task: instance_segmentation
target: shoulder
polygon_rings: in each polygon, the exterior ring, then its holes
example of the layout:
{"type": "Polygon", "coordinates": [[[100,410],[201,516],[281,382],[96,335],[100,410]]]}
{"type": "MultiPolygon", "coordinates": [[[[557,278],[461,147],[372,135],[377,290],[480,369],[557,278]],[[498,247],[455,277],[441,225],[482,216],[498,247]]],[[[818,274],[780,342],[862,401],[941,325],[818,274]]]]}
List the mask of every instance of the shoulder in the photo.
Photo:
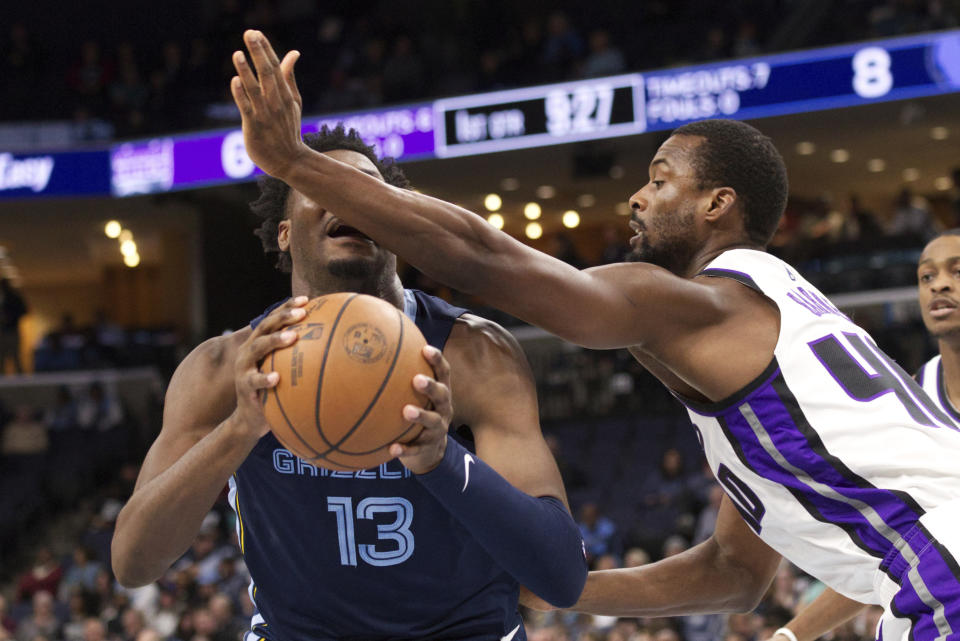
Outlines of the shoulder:
{"type": "Polygon", "coordinates": [[[212,381],[216,381],[226,376],[232,376],[232,370],[238,348],[249,336],[252,331],[250,326],[227,335],[212,337],[201,343],[188,354],[176,369],[169,387],[173,389],[203,381],[208,384],[212,381]]]}
{"type": "Polygon", "coordinates": [[[498,408],[526,406],[536,407],[536,389],[532,373],[521,346],[511,333],[498,324],[471,314],[465,314],[456,320],[443,352],[451,367],[451,385],[455,409],[458,419],[472,426],[486,423],[490,414],[498,408]]]}
{"type": "Polygon", "coordinates": [[[499,324],[467,312],[455,320],[443,352],[452,365],[455,360],[462,365],[468,366],[472,369],[487,369],[512,361],[518,361],[526,365],[526,359],[519,343],[513,335],[499,324]]]}

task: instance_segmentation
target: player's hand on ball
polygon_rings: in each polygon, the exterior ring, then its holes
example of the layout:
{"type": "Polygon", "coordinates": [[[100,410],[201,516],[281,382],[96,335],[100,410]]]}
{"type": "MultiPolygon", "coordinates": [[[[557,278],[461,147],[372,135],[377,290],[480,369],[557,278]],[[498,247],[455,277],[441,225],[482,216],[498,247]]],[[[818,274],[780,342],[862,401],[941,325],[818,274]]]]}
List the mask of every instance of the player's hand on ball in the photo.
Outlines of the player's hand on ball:
{"type": "Polygon", "coordinates": [[[257,30],[246,30],[243,37],[256,71],[255,75],[241,50],[233,53],[232,61],[238,75],[231,78],[230,89],[242,117],[242,126],[247,154],[261,170],[273,176],[283,178],[285,172],[296,163],[299,156],[309,150],[301,141],[301,120],[302,100],[294,76],[293,68],[300,55],[298,51],[289,51],[280,62],[267,38],[257,30]]]}
{"type": "Polygon", "coordinates": [[[301,296],[290,299],[275,309],[263,319],[239,348],[235,364],[235,383],[237,406],[233,416],[234,424],[245,432],[258,438],[269,431],[269,425],[264,416],[261,394],[273,387],[279,382],[279,376],[276,372],[264,373],[259,370],[259,365],[272,351],[293,344],[297,339],[297,332],[285,330],[289,326],[295,324],[305,317],[304,305],[309,301],[307,297],[301,296]]]}
{"type": "Polygon", "coordinates": [[[391,455],[398,457],[405,467],[417,474],[424,474],[434,469],[443,458],[447,443],[447,431],[453,416],[452,397],[450,387],[450,366],[440,350],[428,345],[423,348],[423,355],[434,370],[436,378],[432,379],[422,375],[415,376],[412,383],[417,391],[427,396],[431,403],[433,409],[426,409],[411,405],[403,406],[404,419],[422,424],[424,428],[418,437],[406,444],[394,443],[390,450],[391,455]]]}

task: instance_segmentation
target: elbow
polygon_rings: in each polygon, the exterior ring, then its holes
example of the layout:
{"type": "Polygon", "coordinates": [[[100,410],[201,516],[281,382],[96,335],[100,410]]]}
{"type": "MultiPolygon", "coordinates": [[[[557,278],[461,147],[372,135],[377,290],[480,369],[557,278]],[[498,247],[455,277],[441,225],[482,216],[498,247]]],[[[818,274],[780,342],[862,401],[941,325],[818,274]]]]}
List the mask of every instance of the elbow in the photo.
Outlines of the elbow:
{"type": "Polygon", "coordinates": [[[587,577],[587,572],[585,567],[584,570],[576,580],[570,581],[563,585],[558,585],[551,597],[545,599],[552,605],[561,609],[567,609],[573,607],[578,601],[583,591],[587,577]]]}
{"type": "Polygon", "coordinates": [[[137,559],[143,557],[129,545],[125,544],[122,531],[118,526],[111,543],[111,565],[113,573],[120,585],[128,589],[142,587],[156,580],[159,576],[151,573],[137,559]]]}
{"type": "Polygon", "coordinates": [[[760,605],[766,592],[767,585],[750,576],[744,578],[738,582],[737,589],[731,592],[724,611],[730,613],[744,613],[753,611],[760,605]]]}
{"type": "Polygon", "coordinates": [[[570,556],[569,562],[553,563],[556,571],[543,588],[537,595],[554,607],[562,609],[570,608],[576,604],[582,595],[588,576],[588,567],[578,536],[576,545],[570,556]]]}
{"type": "Polygon", "coordinates": [[[113,552],[111,562],[113,572],[119,584],[125,588],[131,589],[142,587],[151,583],[160,577],[153,576],[145,572],[140,568],[133,567],[132,563],[113,552]]]}

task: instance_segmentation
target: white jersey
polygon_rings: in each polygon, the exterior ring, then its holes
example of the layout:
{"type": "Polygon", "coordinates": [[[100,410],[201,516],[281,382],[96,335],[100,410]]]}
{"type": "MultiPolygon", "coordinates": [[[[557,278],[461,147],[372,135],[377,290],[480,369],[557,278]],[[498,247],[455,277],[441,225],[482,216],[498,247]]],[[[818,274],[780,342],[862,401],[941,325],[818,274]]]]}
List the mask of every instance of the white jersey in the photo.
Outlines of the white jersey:
{"type": "Polygon", "coordinates": [[[941,409],[956,421],[960,423],[960,412],[953,405],[948,396],[943,376],[942,357],[938,354],[922,365],[915,375],[916,380],[931,399],[938,403],[941,409]]]}
{"type": "MultiPolygon", "coordinates": [[[[837,591],[857,601],[888,606],[904,585],[912,585],[921,602],[935,612],[943,610],[940,593],[958,594],[960,571],[945,547],[943,562],[924,559],[922,567],[940,562],[941,570],[917,572],[918,558],[929,547],[940,548],[920,518],[941,506],[960,507],[960,433],[958,423],[927,397],[916,382],[879,349],[873,340],[786,263],[764,252],[738,249],[724,252],[701,273],[708,276],[733,278],[765,295],[780,308],[780,333],[770,365],[754,382],[720,403],[704,404],[682,398],[698,431],[711,469],[747,523],[776,551],[837,591]],[[954,583],[948,586],[940,575],[952,573],[954,583]]],[[[951,540],[954,555],[960,553],[951,540]]]]}

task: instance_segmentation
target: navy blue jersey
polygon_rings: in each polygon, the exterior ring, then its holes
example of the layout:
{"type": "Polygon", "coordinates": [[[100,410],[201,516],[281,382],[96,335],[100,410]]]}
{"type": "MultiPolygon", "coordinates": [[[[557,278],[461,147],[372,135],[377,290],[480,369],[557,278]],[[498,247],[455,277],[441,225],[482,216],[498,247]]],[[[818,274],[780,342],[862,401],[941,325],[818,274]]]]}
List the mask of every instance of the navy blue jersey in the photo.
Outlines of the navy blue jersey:
{"type": "MultiPolygon", "coordinates": [[[[249,591],[257,610],[244,641],[323,641],[335,639],[390,639],[497,640],[509,635],[515,641],[526,639],[517,607],[518,583],[498,566],[471,536],[397,460],[360,472],[334,472],[313,466],[285,450],[271,433],[263,437],[231,479],[229,499],[237,515],[240,547],[253,580],[249,591]]],[[[428,343],[442,350],[456,318],[467,311],[415,290],[405,290],[405,313],[415,321],[428,343]]]]}

